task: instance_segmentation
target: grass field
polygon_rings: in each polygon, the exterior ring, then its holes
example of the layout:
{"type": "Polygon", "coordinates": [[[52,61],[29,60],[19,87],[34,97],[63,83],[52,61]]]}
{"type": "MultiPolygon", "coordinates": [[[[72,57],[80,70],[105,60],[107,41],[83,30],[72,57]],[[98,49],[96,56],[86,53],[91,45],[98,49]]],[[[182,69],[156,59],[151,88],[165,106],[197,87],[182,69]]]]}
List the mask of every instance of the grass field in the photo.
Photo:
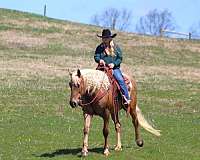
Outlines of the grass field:
{"type": "MultiPolygon", "coordinates": [[[[93,56],[96,45],[100,42],[96,35],[97,33],[101,33],[101,28],[75,23],[46,18],[37,15],[24,13],[10,10],[0,9],[0,160],[27,160],[54,159],[82,159],[81,154],[83,121],[81,109],[72,109],[68,104],[70,91],[68,85],[69,78],[67,69],[73,70],[79,68],[95,68],[96,64],[93,61],[93,56]]],[[[135,77],[138,87],[138,103],[144,115],[148,121],[158,129],[162,130],[162,136],[158,138],[141,129],[144,144],[144,148],[138,148],[134,141],[134,134],[131,119],[126,117],[124,111],[120,112],[120,118],[122,126],[122,137],[123,151],[119,152],[114,152],[115,138],[114,126],[110,122],[110,128],[109,141],[111,149],[111,155],[107,158],[102,154],[103,148],[102,120],[98,117],[94,117],[89,139],[89,155],[86,159],[101,159],[160,160],[200,160],[200,154],[200,45],[200,41],[175,40],[164,38],[140,36],[134,34],[118,32],[116,40],[121,46],[124,52],[124,60],[122,69],[135,77]]]]}

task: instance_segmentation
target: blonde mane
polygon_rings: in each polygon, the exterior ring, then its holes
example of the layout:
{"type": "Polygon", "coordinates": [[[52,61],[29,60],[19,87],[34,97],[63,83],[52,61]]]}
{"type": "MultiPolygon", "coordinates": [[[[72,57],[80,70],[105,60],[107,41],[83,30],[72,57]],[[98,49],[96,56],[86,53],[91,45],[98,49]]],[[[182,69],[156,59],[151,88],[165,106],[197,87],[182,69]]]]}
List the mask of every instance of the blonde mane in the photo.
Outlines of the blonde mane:
{"type": "MultiPolygon", "coordinates": [[[[108,90],[110,85],[110,84],[109,80],[107,76],[104,72],[98,70],[90,69],[82,69],[81,71],[80,69],[81,75],[82,77],[83,75],[84,82],[85,88],[86,86],[86,91],[94,92],[99,89],[102,88],[106,90],[108,90]]],[[[77,72],[73,72],[72,75],[72,80],[75,84],[79,84],[80,82],[78,75],[77,77],[77,72]]]]}

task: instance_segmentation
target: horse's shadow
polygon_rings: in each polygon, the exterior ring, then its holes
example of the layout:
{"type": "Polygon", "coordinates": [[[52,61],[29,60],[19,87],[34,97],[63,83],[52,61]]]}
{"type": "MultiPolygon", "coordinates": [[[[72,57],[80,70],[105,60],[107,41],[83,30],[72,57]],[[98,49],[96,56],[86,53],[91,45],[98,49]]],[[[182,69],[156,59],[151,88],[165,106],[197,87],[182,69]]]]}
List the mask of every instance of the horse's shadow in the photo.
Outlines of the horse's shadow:
{"type": "MultiPolygon", "coordinates": [[[[35,156],[38,157],[45,157],[52,158],[57,156],[66,155],[71,155],[69,154],[73,155],[77,155],[79,158],[81,155],[81,150],[83,149],[79,148],[72,148],[68,149],[68,148],[66,149],[59,149],[55,151],[47,153],[44,153],[40,155],[35,156]]],[[[88,150],[90,152],[99,153],[97,154],[103,153],[103,148],[99,148],[101,147],[97,148],[93,148],[88,150]]]]}

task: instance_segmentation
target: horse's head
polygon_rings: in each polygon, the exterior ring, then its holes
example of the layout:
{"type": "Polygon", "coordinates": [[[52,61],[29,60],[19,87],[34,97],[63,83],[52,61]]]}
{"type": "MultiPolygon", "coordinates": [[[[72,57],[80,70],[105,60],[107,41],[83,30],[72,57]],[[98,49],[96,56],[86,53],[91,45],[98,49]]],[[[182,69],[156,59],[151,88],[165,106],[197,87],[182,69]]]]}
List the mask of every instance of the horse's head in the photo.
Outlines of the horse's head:
{"type": "Polygon", "coordinates": [[[80,103],[81,97],[83,90],[83,76],[82,78],[81,73],[79,69],[78,69],[76,74],[74,74],[70,73],[71,81],[70,79],[69,85],[71,89],[70,104],[72,108],[78,107],[78,106],[80,103]]]}

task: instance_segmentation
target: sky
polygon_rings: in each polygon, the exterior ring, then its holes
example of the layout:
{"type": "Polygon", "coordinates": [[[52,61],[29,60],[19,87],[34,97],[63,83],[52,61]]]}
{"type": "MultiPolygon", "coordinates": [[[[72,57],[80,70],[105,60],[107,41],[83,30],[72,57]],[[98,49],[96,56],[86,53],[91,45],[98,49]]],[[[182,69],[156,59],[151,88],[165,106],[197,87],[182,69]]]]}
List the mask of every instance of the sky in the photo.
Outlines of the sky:
{"type": "Polygon", "coordinates": [[[65,20],[89,24],[91,23],[91,18],[93,15],[102,13],[106,9],[112,7],[120,10],[124,8],[132,11],[132,15],[133,21],[132,25],[134,26],[138,21],[141,16],[145,16],[150,10],[156,9],[161,10],[168,9],[172,14],[175,19],[176,23],[178,27],[176,31],[185,33],[189,32],[190,27],[200,22],[200,0],[0,0],[0,8],[14,9],[16,10],[34,13],[43,15],[45,3],[47,7],[47,12],[46,14],[48,17],[65,20]]]}

